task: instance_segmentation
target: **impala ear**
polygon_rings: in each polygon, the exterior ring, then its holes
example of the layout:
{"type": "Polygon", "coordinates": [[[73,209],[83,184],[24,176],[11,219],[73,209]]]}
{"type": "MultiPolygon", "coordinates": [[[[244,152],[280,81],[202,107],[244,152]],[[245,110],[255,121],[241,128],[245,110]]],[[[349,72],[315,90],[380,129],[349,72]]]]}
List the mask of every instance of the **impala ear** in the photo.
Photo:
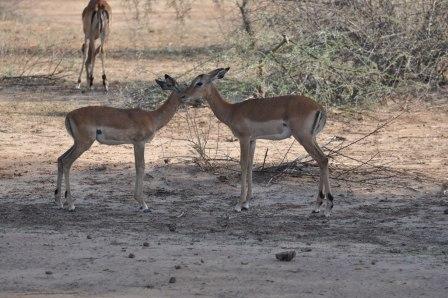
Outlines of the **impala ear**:
{"type": "Polygon", "coordinates": [[[228,68],[220,68],[216,69],[209,73],[209,74],[211,81],[218,79],[220,79],[224,78],[225,74],[229,71],[230,67],[226,67],[228,68]]]}
{"type": "Polygon", "coordinates": [[[170,88],[170,86],[166,83],[168,82],[158,79],[155,80],[157,84],[161,87],[162,90],[172,90],[172,88],[170,88]]]}
{"type": "Polygon", "coordinates": [[[168,85],[173,87],[174,88],[177,84],[176,80],[174,78],[167,74],[165,74],[165,81],[168,85]]]}

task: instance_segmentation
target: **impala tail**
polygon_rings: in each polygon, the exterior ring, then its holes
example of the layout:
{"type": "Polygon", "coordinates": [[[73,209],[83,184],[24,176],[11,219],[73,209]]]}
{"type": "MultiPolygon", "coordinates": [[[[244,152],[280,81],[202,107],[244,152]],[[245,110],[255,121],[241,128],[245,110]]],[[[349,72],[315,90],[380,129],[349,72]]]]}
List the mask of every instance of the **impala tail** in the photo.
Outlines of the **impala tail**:
{"type": "Polygon", "coordinates": [[[101,33],[103,32],[106,25],[106,21],[107,23],[109,19],[108,7],[106,2],[104,1],[97,1],[94,11],[92,15],[92,22],[90,23],[94,24],[94,21],[95,17],[98,19],[99,31],[101,33]]]}
{"type": "Polygon", "coordinates": [[[320,110],[316,112],[314,121],[312,127],[312,135],[315,136],[320,132],[322,131],[326,123],[326,119],[327,117],[325,111],[322,111],[320,110]]]}

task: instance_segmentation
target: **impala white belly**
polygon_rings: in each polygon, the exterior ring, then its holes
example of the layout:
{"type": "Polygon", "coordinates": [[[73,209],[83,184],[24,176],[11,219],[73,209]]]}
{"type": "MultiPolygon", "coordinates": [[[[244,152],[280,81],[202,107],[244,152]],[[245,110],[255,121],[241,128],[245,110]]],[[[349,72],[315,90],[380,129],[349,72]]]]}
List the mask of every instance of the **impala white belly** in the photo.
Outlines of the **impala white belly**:
{"type": "Polygon", "coordinates": [[[287,124],[282,120],[271,120],[273,121],[261,122],[250,122],[251,133],[251,137],[254,139],[282,140],[283,139],[289,138],[292,134],[291,130],[287,124]]]}
{"type": "Polygon", "coordinates": [[[121,130],[121,129],[112,128],[108,127],[100,127],[95,130],[96,138],[97,141],[102,144],[113,145],[126,144],[130,144],[134,142],[129,131],[125,129],[121,130]]]}

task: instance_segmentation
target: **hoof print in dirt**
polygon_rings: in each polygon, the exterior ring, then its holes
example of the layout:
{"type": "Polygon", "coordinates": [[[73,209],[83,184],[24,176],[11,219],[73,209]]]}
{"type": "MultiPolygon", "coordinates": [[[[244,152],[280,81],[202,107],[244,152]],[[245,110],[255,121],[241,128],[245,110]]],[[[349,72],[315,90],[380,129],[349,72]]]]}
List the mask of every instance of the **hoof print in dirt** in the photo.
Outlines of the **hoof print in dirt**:
{"type": "Polygon", "coordinates": [[[288,262],[290,261],[296,256],[296,252],[294,251],[284,251],[286,252],[282,252],[278,253],[275,255],[277,260],[282,261],[288,262]]]}
{"type": "Polygon", "coordinates": [[[175,283],[176,282],[176,278],[175,277],[171,277],[169,280],[169,283],[175,283]]]}

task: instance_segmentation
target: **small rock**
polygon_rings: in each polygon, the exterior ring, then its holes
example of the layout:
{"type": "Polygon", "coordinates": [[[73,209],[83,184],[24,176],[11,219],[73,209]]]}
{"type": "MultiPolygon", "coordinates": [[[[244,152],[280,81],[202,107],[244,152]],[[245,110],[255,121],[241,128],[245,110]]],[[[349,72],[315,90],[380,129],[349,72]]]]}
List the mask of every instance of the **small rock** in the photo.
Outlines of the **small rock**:
{"type": "Polygon", "coordinates": [[[143,242],[143,246],[145,247],[149,247],[149,243],[147,242],[143,242]]]}
{"type": "Polygon", "coordinates": [[[175,269],[177,270],[182,268],[181,265],[175,265],[175,269]]]}
{"type": "Polygon", "coordinates": [[[308,247],[304,247],[306,248],[301,248],[301,251],[304,252],[308,252],[312,251],[312,248],[308,247]]]}
{"type": "Polygon", "coordinates": [[[388,251],[391,253],[401,253],[401,250],[396,248],[393,248],[388,251]]]}
{"type": "Polygon", "coordinates": [[[132,253],[131,252],[128,256],[128,258],[135,258],[135,255],[132,253]]]}
{"type": "Polygon", "coordinates": [[[204,261],[201,257],[200,262],[203,263],[204,263],[204,261]]]}
{"type": "Polygon", "coordinates": [[[176,278],[175,277],[171,277],[169,280],[169,283],[175,283],[176,282],[176,278]]]}
{"type": "Polygon", "coordinates": [[[217,180],[221,182],[225,182],[228,181],[228,178],[226,177],[227,176],[221,175],[217,177],[217,180]]]}
{"type": "Polygon", "coordinates": [[[250,262],[246,262],[242,261],[241,264],[242,265],[248,265],[249,263],[250,262]]]}
{"type": "Polygon", "coordinates": [[[88,239],[92,239],[92,236],[91,235],[87,235],[86,239],[87,238],[88,239]]]}
{"type": "Polygon", "coordinates": [[[278,260],[281,261],[290,261],[295,257],[296,253],[295,251],[284,251],[286,252],[282,252],[278,253],[275,255],[278,260]]]}
{"type": "Polygon", "coordinates": [[[170,224],[168,225],[169,231],[174,232],[176,231],[176,226],[174,224],[170,224]]]}
{"type": "Polygon", "coordinates": [[[371,263],[372,265],[376,265],[377,261],[378,260],[372,260],[371,263]]]}
{"type": "Polygon", "coordinates": [[[153,289],[154,287],[154,285],[149,285],[145,286],[147,289],[153,289]]]}
{"type": "Polygon", "coordinates": [[[52,275],[53,273],[54,272],[47,270],[49,271],[45,271],[45,274],[48,275],[52,275]]]}

